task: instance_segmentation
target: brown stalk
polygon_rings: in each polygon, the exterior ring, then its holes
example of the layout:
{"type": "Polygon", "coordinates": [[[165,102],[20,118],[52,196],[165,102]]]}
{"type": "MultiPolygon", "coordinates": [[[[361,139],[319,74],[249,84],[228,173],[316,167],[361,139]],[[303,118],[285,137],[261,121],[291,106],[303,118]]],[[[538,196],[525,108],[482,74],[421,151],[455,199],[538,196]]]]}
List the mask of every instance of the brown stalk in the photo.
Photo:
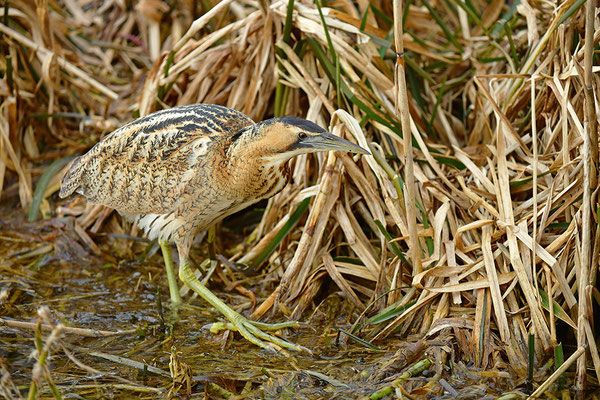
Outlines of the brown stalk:
{"type": "Polygon", "coordinates": [[[403,35],[402,18],[403,13],[401,0],[394,0],[393,4],[394,14],[394,37],[396,53],[396,58],[394,79],[395,83],[395,113],[400,117],[403,135],[403,154],[405,165],[405,172],[404,176],[406,192],[405,200],[406,216],[406,221],[409,229],[410,243],[409,254],[413,269],[413,274],[417,274],[421,272],[422,268],[421,261],[421,251],[418,239],[417,232],[416,205],[416,192],[414,172],[414,165],[411,127],[409,111],[408,95],[406,88],[403,35]]]}
{"type": "MultiPolygon", "coordinates": [[[[586,0],[586,20],[584,66],[585,73],[584,77],[585,93],[585,124],[584,140],[582,152],[583,158],[583,198],[582,213],[581,262],[578,274],[578,298],[577,343],[579,347],[587,347],[586,332],[585,328],[592,317],[589,313],[589,303],[591,299],[585,289],[589,284],[590,271],[592,267],[591,262],[592,242],[593,234],[591,194],[597,184],[596,167],[598,160],[598,143],[597,126],[593,88],[592,72],[593,60],[593,51],[594,45],[593,41],[596,4],[596,0],[586,0]]],[[[586,356],[584,352],[577,361],[576,388],[581,391],[586,390],[586,356]]]]}

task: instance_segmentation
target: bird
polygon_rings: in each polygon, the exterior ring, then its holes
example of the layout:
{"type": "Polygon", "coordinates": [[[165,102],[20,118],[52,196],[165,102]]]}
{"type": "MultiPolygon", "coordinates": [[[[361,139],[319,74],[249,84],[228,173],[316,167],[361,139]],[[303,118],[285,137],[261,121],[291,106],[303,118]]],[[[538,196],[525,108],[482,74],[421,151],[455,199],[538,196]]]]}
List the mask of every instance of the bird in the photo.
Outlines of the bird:
{"type": "Polygon", "coordinates": [[[160,110],[126,124],[104,137],[86,153],[74,159],[62,179],[59,195],[63,199],[76,192],[84,196],[89,202],[110,207],[142,229],[150,240],[158,239],[164,258],[172,304],[182,304],[171,255],[171,243],[175,244],[180,259],[178,273],[180,280],[216,309],[230,321],[227,326],[261,348],[278,351],[284,348],[303,350],[300,346],[266,332],[288,326],[298,326],[297,323],[267,324],[249,320],[229,307],[199,281],[190,268],[190,249],[196,235],[224,218],[261,200],[270,198],[283,189],[288,182],[290,174],[288,160],[300,154],[336,150],[361,154],[370,154],[367,150],[349,141],[334,135],[313,122],[293,116],[271,118],[257,123],[243,113],[227,107],[211,104],[192,104],[160,110]]]}

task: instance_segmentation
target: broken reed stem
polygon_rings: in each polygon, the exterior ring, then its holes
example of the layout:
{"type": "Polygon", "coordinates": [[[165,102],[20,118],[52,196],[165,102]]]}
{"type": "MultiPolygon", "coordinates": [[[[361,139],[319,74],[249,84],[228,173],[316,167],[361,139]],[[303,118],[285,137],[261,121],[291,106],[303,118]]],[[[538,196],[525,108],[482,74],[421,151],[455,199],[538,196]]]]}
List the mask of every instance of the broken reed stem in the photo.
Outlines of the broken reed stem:
{"type": "Polygon", "coordinates": [[[597,185],[597,171],[596,166],[598,162],[598,137],[596,119],[596,113],[594,101],[593,78],[593,73],[592,69],[593,65],[594,45],[594,15],[596,8],[596,0],[587,0],[586,13],[586,27],[585,36],[584,59],[584,74],[585,100],[587,127],[586,129],[589,130],[590,146],[591,153],[590,178],[591,190],[594,191],[597,185]],[[589,123],[589,121],[594,121],[594,123],[589,123]]]}
{"type": "Polygon", "coordinates": [[[395,75],[395,113],[400,116],[403,136],[403,149],[405,160],[405,174],[404,178],[406,190],[404,197],[406,212],[406,221],[409,231],[410,242],[409,254],[413,269],[413,277],[422,271],[418,238],[416,214],[416,194],[414,172],[414,165],[412,139],[408,99],[405,75],[405,71],[402,17],[402,0],[394,0],[393,4],[394,12],[394,36],[396,52],[395,75]]]}
{"type": "MultiPolygon", "coordinates": [[[[87,337],[103,337],[125,335],[135,333],[139,330],[135,329],[117,332],[97,330],[62,326],[62,332],[87,337]]],[[[20,329],[36,330],[37,326],[37,323],[32,323],[19,321],[9,320],[0,317],[0,327],[4,327],[20,329]]],[[[42,322],[41,327],[43,330],[52,331],[54,328],[50,325],[43,323],[42,322]]]]}
{"type": "Polygon", "coordinates": [[[527,398],[527,400],[533,400],[537,398],[545,392],[571,365],[576,360],[580,359],[585,352],[585,347],[580,347],[557,369],[556,369],[554,373],[527,398]]]}
{"type": "Polygon", "coordinates": [[[39,320],[36,327],[35,340],[38,353],[36,362],[32,370],[32,374],[30,386],[28,394],[28,400],[33,400],[38,398],[39,391],[42,382],[42,378],[45,378],[51,392],[56,399],[63,399],[57,389],[48,365],[48,359],[50,356],[50,351],[53,345],[58,342],[63,331],[61,324],[52,327],[51,333],[46,339],[44,344],[42,337],[41,321],[45,320],[48,325],[50,324],[50,312],[48,306],[43,306],[38,309],[39,320]]]}
{"type": "MultiPolygon", "coordinates": [[[[533,226],[532,239],[533,243],[532,250],[532,276],[537,277],[537,245],[538,241],[537,234],[537,222],[538,224],[537,214],[538,206],[537,197],[538,181],[537,183],[538,167],[538,143],[536,117],[535,100],[535,89],[536,81],[535,76],[531,76],[531,83],[530,91],[531,95],[531,131],[532,139],[533,161],[532,170],[533,186],[532,190],[533,202],[533,226]]],[[[550,281],[548,281],[548,294],[549,298],[552,298],[552,291],[550,281]]],[[[553,318],[550,319],[551,331],[551,340],[554,345],[553,339],[556,336],[552,334],[553,318]]],[[[536,293],[539,293],[539,288],[538,279],[534,278],[536,293]]],[[[537,295],[538,305],[541,309],[540,297],[537,295]]],[[[552,308],[550,305],[550,313],[552,317],[552,308]]]]}
{"type": "MultiPolygon", "coordinates": [[[[591,213],[591,201],[592,185],[595,185],[595,174],[592,170],[592,139],[597,142],[595,106],[593,97],[592,68],[594,26],[595,0],[588,0],[586,8],[586,26],[585,37],[584,70],[585,99],[584,140],[582,152],[583,164],[583,182],[584,190],[582,202],[582,220],[581,259],[578,277],[578,300],[577,343],[579,348],[586,347],[585,325],[588,320],[588,298],[584,289],[588,286],[590,273],[592,228],[591,213]]],[[[584,352],[578,360],[575,387],[581,391],[585,390],[586,378],[586,355],[584,352]]]]}
{"type": "Polygon", "coordinates": [[[176,53],[196,34],[214,17],[218,15],[230,4],[232,0],[223,0],[217,4],[212,8],[200,17],[193,22],[190,27],[186,32],[177,42],[173,47],[172,51],[176,53]]]}

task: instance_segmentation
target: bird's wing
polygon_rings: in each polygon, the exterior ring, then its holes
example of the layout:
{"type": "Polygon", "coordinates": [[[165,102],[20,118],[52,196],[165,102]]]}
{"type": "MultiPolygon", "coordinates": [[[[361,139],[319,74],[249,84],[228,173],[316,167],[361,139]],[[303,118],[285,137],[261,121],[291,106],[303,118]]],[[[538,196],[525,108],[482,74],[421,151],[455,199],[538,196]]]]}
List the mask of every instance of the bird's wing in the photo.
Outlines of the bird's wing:
{"type": "Polygon", "coordinates": [[[199,104],[172,108],[154,113],[125,125],[107,136],[85,154],[74,161],[63,179],[60,196],[65,197],[76,191],[84,195],[92,202],[108,206],[126,214],[165,214],[173,211],[191,179],[198,183],[199,174],[210,178],[210,166],[214,168],[215,146],[221,145],[225,139],[241,129],[254,123],[250,118],[234,110],[216,105],[199,104]]]}

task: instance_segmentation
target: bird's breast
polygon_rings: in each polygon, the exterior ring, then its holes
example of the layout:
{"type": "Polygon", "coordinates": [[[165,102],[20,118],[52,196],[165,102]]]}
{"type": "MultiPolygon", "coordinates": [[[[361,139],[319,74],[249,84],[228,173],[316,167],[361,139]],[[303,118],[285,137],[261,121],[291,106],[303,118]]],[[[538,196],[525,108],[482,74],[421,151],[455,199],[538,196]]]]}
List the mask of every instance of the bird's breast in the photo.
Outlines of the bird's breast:
{"type": "Polygon", "coordinates": [[[288,162],[285,162],[280,165],[272,165],[266,168],[264,175],[264,180],[261,184],[259,192],[257,195],[260,199],[268,199],[281,191],[289,181],[290,174],[288,162]]]}
{"type": "Polygon", "coordinates": [[[244,202],[252,201],[256,202],[270,197],[281,191],[288,181],[289,175],[288,161],[274,163],[259,154],[234,151],[228,154],[228,157],[222,158],[223,164],[218,170],[223,171],[223,177],[218,180],[231,189],[230,194],[232,200],[244,202]]]}

